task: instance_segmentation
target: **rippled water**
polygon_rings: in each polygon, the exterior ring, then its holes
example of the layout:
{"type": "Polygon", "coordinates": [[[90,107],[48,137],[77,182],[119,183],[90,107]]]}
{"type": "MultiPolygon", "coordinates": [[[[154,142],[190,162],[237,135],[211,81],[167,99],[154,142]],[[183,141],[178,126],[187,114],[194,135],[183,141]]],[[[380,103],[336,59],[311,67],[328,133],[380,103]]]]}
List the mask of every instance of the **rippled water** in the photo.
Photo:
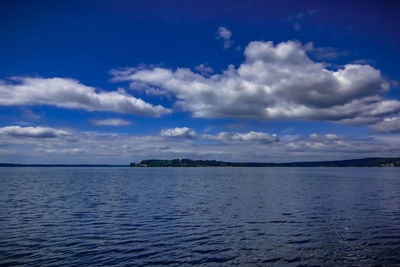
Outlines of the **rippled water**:
{"type": "Polygon", "coordinates": [[[400,265],[400,169],[390,168],[0,168],[0,265],[7,265],[168,265],[274,265],[294,266],[305,265],[400,265]]]}

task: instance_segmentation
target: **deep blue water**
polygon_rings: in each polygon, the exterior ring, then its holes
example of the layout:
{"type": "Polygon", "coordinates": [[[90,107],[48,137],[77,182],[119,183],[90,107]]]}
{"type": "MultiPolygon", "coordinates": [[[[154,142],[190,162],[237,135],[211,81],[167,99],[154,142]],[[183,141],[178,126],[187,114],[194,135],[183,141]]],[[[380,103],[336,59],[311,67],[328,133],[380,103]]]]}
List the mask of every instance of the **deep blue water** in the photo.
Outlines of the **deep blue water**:
{"type": "Polygon", "coordinates": [[[349,266],[400,265],[400,168],[0,168],[0,265],[38,265],[42,266],[101,265],[180,265],[184,266],[201,264],[215,266],[228,265],[274,265],[293,266],[306,265],[349,266]]]}

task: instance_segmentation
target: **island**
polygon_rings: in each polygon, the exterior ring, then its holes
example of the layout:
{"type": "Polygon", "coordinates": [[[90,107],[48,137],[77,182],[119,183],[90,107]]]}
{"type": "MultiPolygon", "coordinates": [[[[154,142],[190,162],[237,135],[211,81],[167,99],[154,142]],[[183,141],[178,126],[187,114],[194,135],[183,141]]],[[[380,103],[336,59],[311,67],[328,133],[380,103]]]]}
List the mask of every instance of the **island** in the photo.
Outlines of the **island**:
{"type": "Polygon", "coordinates": [[[245,163],[229,162],[209,160],[174,159],[170,160],[164,159],[157,159],[143,160],[138,163],[132,162],[129,167],[400,167],[400,158],[364,158],[362,159],[356,159],[332,161],[323,161],[301,162],[275,163],[267,163],[249,162],[245,163]]]}

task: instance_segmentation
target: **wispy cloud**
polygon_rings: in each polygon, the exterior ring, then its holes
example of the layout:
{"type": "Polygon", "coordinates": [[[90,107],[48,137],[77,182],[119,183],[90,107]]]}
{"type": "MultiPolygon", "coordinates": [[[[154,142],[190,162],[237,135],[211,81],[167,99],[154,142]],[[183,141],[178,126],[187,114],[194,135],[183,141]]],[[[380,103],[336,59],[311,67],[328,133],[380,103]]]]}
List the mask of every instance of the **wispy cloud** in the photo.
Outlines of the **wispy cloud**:
{"type": "Polygon", "coordinates": [[[294,21],[308,18],[312,18],[318,11],[317,9],[307,9],[306,11],[298,13],[294,15],[288,16],[286,19],[289,21],[294,21]]]}
{"type": "Polygon", "coordinates": [[[286,20],[290,23],[292,23],[293,28],[295,31],[299,31],[302,29],[301,22],[302,22],[307,19],[313,18],[314,16],[318,11],[317,9],[308,9],[308,10],[286,17],[286,20]]]}
{"type": "Polygon", "coordinates": [[[197,66],[196,65],[195,70],[196,70],[201,74],[204,76],[206,76],[212,73],[213,71],[213,69],[209,66],[203,65],[205,64],[201,64],[197,66]]]}
{"type": "Polygon", "coordinates": [[[110,118],[112,119],[96,120],[91,120],[92,124],[97,125],[114,126],[124,126],[131,125],[131,123],[132,122],[117,118],[110,118]]]}
{"type": "Polygon", "coordinates": [[[26,118],[32,120],[37,120],[41,119],[42,115],[37,114],[32,111],[32,110],[25,108],[22,111],[23,115],[23,118],[26,118]]]}
{"type": "MultiPolygon", "coordinates": [[[[347,56],[351,53],[347,50],[340,50],[333,47],[314,47],[314,43],[309,43],[306,45],[308,54],[309,54],[314,58],[318,60],[329,60],[336,59],[340,57],[347,56]]],[[[354,62],[352,63],[357,64],[361,63],[362,62],[356,63],[358,62],[354,62]]],[[[365,64],[360,64],[363,65],[365,64]]]]}
{"type": "Polygon", "coordinates": [[[293,25],[293,29],[297,31],[300,31],[301,30],[301,26],[299,22],[294,22],[293,25]]]}
{"type": "Polygon", "coordinates": [[[371,59],[368,59],[364,58],[362,59],[358,59],[353,61],[352,63],[354,64],[369,65],[374,65],[375,63],[375,61],[371,59]]]}
{"type": "Polygon", "coordinates": [[[217,38],[220,39],[222,39],[224,42],[224,49],[226,49],[230,47],[233,43],[232,39],[231,41],[232,33],[232,32],[225,27],[221,26],[218,29],[217,34],[218,34],[217,38]]]}

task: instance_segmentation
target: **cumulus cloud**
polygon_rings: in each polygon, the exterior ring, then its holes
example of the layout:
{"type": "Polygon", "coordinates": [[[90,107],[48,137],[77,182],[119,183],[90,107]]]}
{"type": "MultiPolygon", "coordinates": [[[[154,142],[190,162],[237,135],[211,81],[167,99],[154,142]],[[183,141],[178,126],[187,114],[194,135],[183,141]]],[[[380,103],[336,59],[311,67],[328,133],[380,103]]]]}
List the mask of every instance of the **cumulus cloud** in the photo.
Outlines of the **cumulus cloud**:
{"type": "Polygon", "coordinates": [[[35,127],[31,127],[11,126],[5,126],[7,127],[0,128],[0,135],[5,136],[9,136],[17,138],[55,138],[57,137],[69,135],[68,131],[56,129],[49,127],[43,127],[39,126],[35,127]]]}
{"type": "Polygon", "coordinates": [[[244,54],[246,59],[237,69],[231,64],[222,74],[215,74],[209,77],[196,73],[186,68],[179,68],[175,70],[158,67],[138,70],[133,68],[114,72],[115,78],[121,81],[139,82],[148,86],[153,86],[175,95],[177,100],[175,105],[192,113],[194,117],[207,118],[252,118],[264,120],[289,119],[335,121],[352,124],[374,124],[393,113],[400,111],[400,101],[396,100],[385,99],[381,95],[389,90],[389,84],[383,77],[380,71],[368,65],[347,64],[336,70],[329,70],[324,63],[316,62],[309,58],[306,52],[310,48],[292,40],[275,45],[271,42],[254,41],[246,47],[244,54]]]}
{"type": "Polygon", "coordinates": [[[121,90],[108,92],[108,91],[97,92],[94,87],[86,86],[73,79],[61,78],[41,78],[19,77],[14,77],[9,80],[5,80],[0,81],[0,106],[25,105],[51,105],[64,108],[73,109],[83,109],[89,111],[110,111],[114,112],[157,117],[171,112],[172,111],[159,105],[155,106],[132,96],[121,90]]]}
{"type": "Polygon", "coordinates": [[[225,27],[221,26],[218,29],[217,34],[218,32],[218,38],[224,40],[224,49],[226,49],[230,47],[233,43],[232,39],[231,41],[232,32],[225,27]]]}
{"type": "Polygon", "coordinates": [[[160,135],[165,137],[184,138],[195,138],[196,136],[196,135],[195,131],[192,130],[187,127],[175,127],[177,128],[165,129],[161,130],[160,135]]]}
{"type": "Polygon", "coordinates": [[[96,120],[91,120],[91,122],[95,125],[116,126],[124,126],[131,125],[131,123],[132,122],[121,119],[115,118],[110,118],[112,119],[96,120]]]}

